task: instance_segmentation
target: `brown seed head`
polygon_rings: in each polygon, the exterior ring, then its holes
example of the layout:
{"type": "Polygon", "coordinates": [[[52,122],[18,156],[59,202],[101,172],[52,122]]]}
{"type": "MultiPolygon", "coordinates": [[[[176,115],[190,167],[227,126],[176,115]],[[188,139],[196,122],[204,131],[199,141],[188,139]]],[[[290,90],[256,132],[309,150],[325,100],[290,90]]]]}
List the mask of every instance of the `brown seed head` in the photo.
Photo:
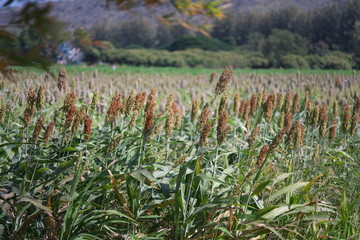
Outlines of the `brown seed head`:
{"type": "Polygon", "coordinates": [[[293,117],[291,113],[289,112],[285,115],[284,128],[286,131],[286,133],[290,133],[289,132],[291,128],[292,118],[293,117]]]}
{"type": "Polygon", "coordinates": [[[32,119],[32,117],[34,113],[34,107],[28,106],[24,111],[24,123],[25,127],[29,126],[30,123],[32,119]]]}
{"type": "Polygon", "coordinates": [[[216,86],[215,90],[215,94],[218,95],[219,95],[225,91],[229,82],[231,77],[232,77],[233,71],[229,71],[232,69],[232,66],[226,66],[224,70],[216,86]]]}
{"type": "Polygon", "coordinates": [[[193,124],[197,116],[199,109],[199,101],[198,99],[194,99],[192,103],[191,117],[191,121],[193,124]]]}
{"type": "Polygon", "coordinates": [[[36,100],[36,94],[32,87],[31,86],[28,90],[27,95],[27,103],[28,107],[33,108],[36,100]]]}
{"type": "Polygon", "coordinates": [[[246,102],[248,102],[246,100],[242,100],[240,105],[239,112],[239,116],[240,118],[244,118],[244,114],[246,106],[246,102]]]}
{"type": "Polygon", "coordinates": [[[74,134],[75,134],[79,126],[83,119],[84,119],[85,115],[80,109],[78,112],[77,110],[72,124],[71,133],[74,134]]]}
{"type": "Polygon", "coordinates": [[[76,96],[75,92],[72,92],[67,94],[64,100],[63,107],[64,112],[68,111],[69,107],[73,105],[75,105],[76,101],[76,96]]]}
{"type": "Polygon", "coordinates": [[[47,127],[43,137],[43,142],[45,143],[49,141],[51,134],[53,130],[55,124],[54,121],[51,121],[47,127]]]}
{"type": "Polygon", "coordinates": [[[295,130],[294,143],[295,148],[300,148],[303,142],[304,137],[305,129],[304,125],[300,123],[298,123],[295,130]]]}
{"type": "Polygon", "coordinates": [[[92,122],[91,118],[87,115],[85,116],[84,125],[84,140],[87,141],[90,139],[91,130],[92,122]]]}
{"type": "Polygon", "coordinates": [[[212,125],[211,127],[211,123],[210,121],[206,121],[206,122],[203,126],[201,133],[199,144],[200,147],[202,147],[206,145],[206,139],[207,139],[210,132],[212,125]]]}
{"type": "Polygon", "coordinates": [[[323,138],[325,136],[327,127],[328,119],[328,115],[326,112],[324,115],[323,113],[320,119],[319,135],[320,138],[323,138]]]}
{"type": "Polygon", "coordinates": [[[290,112],[292,105],[291,101],[292,97],[292,96],[290,92],[287,92],[285,98],[284,109],[285,113],[290,112]]]}
{"type": "Polygon", "coordinates": [[[167,99],[166,105],[166,109],[165,107],[167,114],[171,114],[173,104],[174,100],[174,94],[170,94],[167,99]]]}
{"type": "Polygon", "coordinates": [[[293,99],[292,110],[295,115],[298,111],[299,109],[299,97],[298,93],[295,93],[293,99]]]}
{"type": "Polygon", "coordinates": [[[266,155],[269,149],[270,148],[266,145],[264,145],[261,149],[260,153],[257,159],[257,167],[259,168],[263,165],[265,158],[266,155]]]}
{"type": "Polygon", "coordinates": [[[64,92],[66,91],[66,87],[67,73],[65,69],[66,68],[61,68],[59,72],[57,84],[59,91],[64,90],[64,92]]]}
{"type": "Polygon", "coordinates": [[[253,94],[250,101],[250,114],[253,115],[254,115],[255,112],[257,108],[257,96],[254,94],[253,94]]]}
{"type": "Polygon", "coordinates": [[[43,126],[43,119],[41,116],[37,119],[36,123],[33,133],[32,138],[33,142],[36,142],[40,134],[41,130],[43,126]]]}
{"type": "Polygon", "coordinates": [[[175,123],[175,115],[174,110],[170,107],[168,112],[167,115],[165,125],[165,132],[167,137],[171,136],[172,134],[175,123]]]}
{"type": "Polygon", "coordinates": [[[330,142],[333,142],[335,138],[336,134],[337,123],[336,120],[332,120],[330,129],[329,130],[329,138],[330,142]]]}
{"type": "Polygon", "coordinates": [[[283,139],[285,134],[286,134],[286,130],[285,129],[281,129],[278,133],[274,138],[271,143],[269,147],[269,151],[271,152],[276,149],[277,146],[281,143],[283,139]]]}
{"type": "Polygon", "coordinates": [[[198,131],[202,131],[201,130],[204,126],[204,125],[207,121],[210,114],[210,108],[208,104],[206,104],[203,108],[200,116],[199,121],[197,125],[197,126],[198,131]]]}
{"type": "Polygon", "coordinates": [[[45,90],[43,85],[41,85],[38,90],[36,101],[36,106],[39,111],[42,109],[45,103],[45,90]]]}
{"type": "Polygon", "coordinates": [[[70,127],[71,124],[75,114],[76,108],[74,104],[69,107],[66,115],[65,126],[66,129],[70,127]]]}
{"type": "Polygon", "coordinates": [[[145,91],[138,93],[136,97],[135,110],[136,111],[140,112],[140,111],[144,104],[146,99],[146,95],[147,95],[145,91]]]}
{"type": "Polygon", "coordinates": [[[143,131],[144,136],[145,135],[150,135],[152,128],[153,130],[154,124],[154,116],[156,104],[155,100],[156,96],[156,91],[158,91],[154,88],[153,88],[150,93],[148,97],[145,109],[145,113],[144,117],[145,123],[143,131]]]}
{"type": "Polygon", "coordinates": [[[355,113],[357,114],[353,114],[352,116],[350,129],[349,131],[351,136],[355,134],[357,132],[357,128],[359,120],[359,113],[355,113]]]}
{"type": "Polygon", "coordinates": [[[249,120],[250,118],[250,101],[246,101],[245,103],[244,114],[243,112],[243,117],[245,120],[249,120]]]}
{"type": "Polygon", "coordinates": [[[266,106],[264,114],[266,122],[270,123],[272,119],[274,106],[273,101],[273,96],[271,95],[269,95],[266,102],[266,106]]]}
{"type": "Polygon", "coordinates": [[[119,94],[113,97],[109,108],[107,112],[107,114],[105,118],[105,122],[110,123],[108,122],[112,122],[116,120],[120,113],[120,111],[123,107],[123,105],[121,101],[121,95],[119,94]]]}
{"type": "Polygon", "coordinates": [[[217,128],[217,137],[218,145],[221,145],[224,141],[226,137],[230,130],[230,126],[227,126],[227,122],[228,116],[226,112],[227,111],[221,110],[223,111],[219,112],[219,116],[217,128]]]}

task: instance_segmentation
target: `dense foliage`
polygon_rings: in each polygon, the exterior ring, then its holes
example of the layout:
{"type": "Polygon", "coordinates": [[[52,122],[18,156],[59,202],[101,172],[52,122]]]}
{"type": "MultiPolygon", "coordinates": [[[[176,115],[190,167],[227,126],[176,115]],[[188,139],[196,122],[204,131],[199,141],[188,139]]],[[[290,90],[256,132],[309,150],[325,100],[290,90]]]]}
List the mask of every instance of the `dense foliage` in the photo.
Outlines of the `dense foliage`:
{"type": "Polygon", "coordinates": [[[91,74],[68,74],[62,68],[56,80],[51,75],[24,73],[14,76],[18,81],[1,80],[0,85],[0,238],[5,239],[320,239],[356,239],[360,237],[359,183],[360,163],[359,152],[360,75],[354,75],[262,75],[256,74],[238,75],[227,68],[222,74],[169,76],[162,74],[148,75],[140,74],[102,75],[97,71],[91,74]]]}

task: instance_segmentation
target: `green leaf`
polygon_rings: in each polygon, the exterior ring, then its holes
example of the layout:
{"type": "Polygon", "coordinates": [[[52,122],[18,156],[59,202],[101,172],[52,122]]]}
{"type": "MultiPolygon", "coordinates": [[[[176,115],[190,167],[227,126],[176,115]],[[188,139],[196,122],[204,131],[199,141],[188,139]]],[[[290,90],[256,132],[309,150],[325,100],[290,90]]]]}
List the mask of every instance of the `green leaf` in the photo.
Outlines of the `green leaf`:
{"type": "Polygon", "coordinates": [[[251,196],[255,196],[256,195],[260,192],[270,183],[272,182],[270,181],[266,181],[264,182],[259,184],[256,189],[255,189],[251,195],[251,196]]]}
{"type": "Polygon", "coordinates": [[[223,227],[221,227],[217,228],[217,229],[223,232],[229,236],[229,237],[234,238],[233,234],[231,234],[228,230],[223,227]]]}
{"type": "Polygon", "coordinates": [[[21,197],[19,201],[22,202],[29,202],[33,204],[38,208],[50,213],[52,213],[52,210],[42,204],[40,201],[33,198],[27,197],[21,197]]]}
{"type": "Polygon", "coordinates": [[[269,197],[269,201],[271,201],[284,194],[295,191],[307,185],[310,182],[299,182],[285,187],[279,190],[273,194],[269,197]]]}
{"type": "Polygon", "coordinates": [[[73,152],[80,151],[78,149],[71,147],[66,147],[61,150],[63,152],[73,152]]]}

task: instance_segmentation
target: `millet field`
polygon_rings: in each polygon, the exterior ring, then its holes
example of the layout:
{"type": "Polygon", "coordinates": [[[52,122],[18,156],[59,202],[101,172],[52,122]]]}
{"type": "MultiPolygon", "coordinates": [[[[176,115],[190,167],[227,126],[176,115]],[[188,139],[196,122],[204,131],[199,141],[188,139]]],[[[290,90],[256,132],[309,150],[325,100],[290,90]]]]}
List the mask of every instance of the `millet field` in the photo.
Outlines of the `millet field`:
{"type": "Polygon", "coordinates": [[[0,239],[28,240],[37,239],[59,240],[82,239],[230,239],[360,239],[360,131],[358,126],[360,113],[360,74],[325,73],[315,74],[292,73],[286,74],[239,73],[229,66],[222,71],[195,74],[135,73],[112,74],[98,71],[70,71],[66,68],[58,68],[49,73],[22,71],[13,74],[11,80],[0,77],[0,239]]]}

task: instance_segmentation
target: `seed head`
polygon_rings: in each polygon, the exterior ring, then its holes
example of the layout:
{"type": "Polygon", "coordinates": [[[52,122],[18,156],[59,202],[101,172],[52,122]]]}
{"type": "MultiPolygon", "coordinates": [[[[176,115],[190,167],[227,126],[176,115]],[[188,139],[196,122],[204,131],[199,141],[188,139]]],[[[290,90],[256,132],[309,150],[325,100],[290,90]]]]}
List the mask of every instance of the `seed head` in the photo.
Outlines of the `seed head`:
{"type": "Polygon", "coordinates": [[[349,131],[351,136],[355,134],[357,132],[357,128],[359,120],[359,113],[355,113],[357,114],[353,114],[352,117],[350,129],[349,131]]]}
{"type": "Polygon", "coordinates": [[[286,133],[290,133],[289,132],[291,128],[292,117],[293,117],[291,113],[289,111],[285,116],[284,128],[286,131],[286,133]]]}
{"type": "Polygon", "coordinates": [[[231,77],[232,77],[233,71],[229,71],[232,69],[232,66],[226,66],[224,70],[216,86],[215,90],[215,94],[218,95],[219,95],[225,91],[229,82],[231,77]]]}
{"type": "Polygon", "coordinates": [[[32,87],[31,86],[28,90],[27,95],[27,105],[28,107],[33,108],[36,100],[36,94],[32,87]]]}
{"type": "Polygon", "coordinates": [[[191,121],[193,124],[197,116],[199,109],[199,101],[198,99],[194,99],[192,103],[191,117],[191,121]]]}
{"type": "Polygon", "coordinates": [[[279,123],[278,124],[280,129],[284,128],[285,117],[285,113],[283,112],[282,111],[279,119],[279,123]]]}
{"type": "Polygon", "coordinates": [[[3,103],[2,105],[0,101],[0,125],[4,123],[6,118],[6,104],[3,103]]]}
{"type": "Polygon", "coordinates": [[[69,107],[73,105],[75,105],[76,100],[76,96],[75,92],[72,92],[67,94],[64,100],[63,108],[64,112],[68,111],[69,107]]]}
{"type": "Polygon", "coordinates": [[[109,108],[107,112],[107,114],[105,118],[105,122],[107,122],[107,123],[115,121],[120,114],[120,111],[123,107],[123,105],[121,101],[121,95],[119,94],[113,97],[109,108]]]}
{"type": "Polygon", "coordinates": [[[318,105],[316,105],[313,110],[312,113],[312,117],[311,122],[313,126],[317,126],[318,122],[319,122],[320,110],[320,106],[318,105]]]}
{"type": "Polygon", "coordinates": [[[333,142],[335,138],[336,134],[337,123],[336,120],[332,120],[330,129],[329,130],[329,138],[330,142],[333,142]]]}
{"type": "Polygon", "coordinates": [[[95,110],[97,106],[99,93],[96,89],[96,91],[94,93],[91,104],[90,108],[90,112],[93,113],[95,110]]]}
{"type": "Polygon", "coordinates": [[[261,149],[260,153],[257,159],[257,167],[259,168],[263,165],[265,158],[266,155],[269,149],[270,148],[266,145],[264,145],[261,149]]]}
{"type": "Polygon", "coordinates": [[[75,114],[76,108],[74,104],[72,104],[68,109],[66,116],[65,125],[65,127],[66,129],[70,127],[71,124],[75,114]]]}
{"type": "Polygon", "coordinates": [[[280,110],[283,108],[284,102],[285,97],[283,93],[281,93],[279,97],[279,102],[278,100],[277,108],[280,110]]]}
{"type": "Polygon", "coordinates": [[[172,94],[170,94],[167,99],[166,106],[165,108],[168,115],[169,114],[171,113],[174,100],[174,95],[172,94]]]}
{"type": "Polygon", "coordinates": [[[207,121],[210,114],[210,108],[208,104],[206,104],[203,108],[200,116],[199,121],[197,125],[198,132],[199,131],[201,131],[203,129],[204,125],[207,121]]]}
{"type": "Polygon", "coordinates": [[[292,97],[290,92],[287,92],[285,98],[284,109],[285,113],[290,112],[292,105],[291,101],[292,97]]]}
{"type": "Polygon", "coordinates": [[[150,93],[148,97],[145,109],[145,113],[144,117],[145,123],[143,131],[143,134],[146,135],[150,136],[150,134],[154,126],[154,115],[156,104],[155,99],[157,90],[154,88],[153,88],[150,93]]]}
{"type": "Polygon", "coordinates": [[[43,107],[45,103],[45,90],[43,85],[41,85],[38,90],[36,101],[36,106],[39,112],[40,111],[43,107]]]}
{"type": "Polygon", "coordinates": [[[308,125],[312,125],[312,116],[314,108],[313,105],[312,101],[309,101],[306,108],[306,121],[308,125]]]}
{"type": "Polygon", "coordinates": [[[338,114],[338,103],[336,99],[333,104],[333,118],[336,118],[338,114]]]}
{"type": "Polygon", "coordinates": [[[253,94],[250,101],[250,114],[253,115],[254,115],[255,112],[257,108],[257,96],[254,94],[253,94]]]}
{"type": "Polygon", "coordinates": [[[33,133],[32,138],[33,142],[36,142],[40,134],[41,130],[43,126],[43,119],[41,116],[37,119],[36,123],[33,133]]]}
{"type": "Polygon", "coordinates": [[[298,93],[295,93],[294,97],[293,98],[293,102],[292,109],[294,114],[296,114],[298,112],[299,106],[299,97],[298,93]]]}
{"type": "Polygon", "coordinates": [[[67,73],[65,69],[66,68],[61,68],[59,72],[57,84],[58,88],[61,93],[62,89],[65,93],[66,90],[66,87],[67,73]]]}
{"type": "Polygon", "coordinates": [[[240,105],[239,112],[239,116],[240,118],[244,118],[244,114],[247,100],[246,102],[246,100],[242,100],[240,105]]]}
{"type": "Polygon", "coordinates": [[[218,145],[221,145],[224,141],[226,137],[230,131],[230,126],[227,126],[226,122],[227,122],[228,115],[227,115],[226,111],[222,110],[219,114],[219,116],[217,128],[217,137],[218,145]]]}
{"type": "Polygon", "coordinates": [[[140,112],[144,104],[146,99],[146,95],[147,95],[145,91],[141,92],[136,95],[135,106],[135,111],[136,111],[140,112]]]}
{"type": "Polygon", "coordinates": [[[135,109],[133,112],[133,114],[128,126],[129,129],[132,129],[134,126],[137,119],[139,115],[139,111],[135,109]]]}
{"type": "Polygon", "coordinates": [[[273,96],[271,95],[269,95],[266,102],[266,106],[265,111],[264,113],[266,122],[271,122],[273,114],[273,110],[274,106],[273,101],[273,96]]]}
{"type": "Polygon", "coordinates": [[[51,134],[53,130],[55,124],[54,121],[51,121],[47,127],[43,137],[43,142],[45,143],[49,141],[51,134]]]}
{"type": "Polygon", "coordinates": [[[316,162],[319,158],[320,150],[320,146],[317,142],[314,148],[313,156],[312,157],[312,161],[316,162]]]}
{"type": "Polygon", "coordinates": [[[134,94],[135,94],[134,90],[132,90],[127,98],[126,97],[125,104],[125,110],[124,112],[125,118],[128,117],[133,110],[135,105],[135,98],[134,94]]]}
{"type": "Polygon", "coordinates": [[[212,125],[211,127],[211,123],[210,121],[206,121],[206,122],[203,126],[201,133],[199,144],[200,147],[202,147],[206,145],[206,139],[207,139],[210,132],[212,125]]]}
{"type": "Polygon", "coordinates": [[[110,144],[108,148],[108,152],[111,153],[113,153],[116,149],[120,143],[121,140],[123,136],[121,134],[117,134],[113,139],[110,144]]]}
{"type": "Polygon", "coordinates": [[[174,110],[170,107],[168,112],[167,115],[165,125],[165,132],[167,137],[171,136],[172,134],[175,123],[175,115],[174,110]]]}
{"type": "Polygon", "coordinates": [[[256,139],[258,135],[260,127],[258,126],[256,126],[251,133],[251,134],[248,138],[247,140],[249,145],[249,149],[252,149],[255,143],[256,143],[256,139]]]}
{"type": "Polygon", "coordinates": [[[79,126],[83,119],[84,119],[85,115],[83,112],[79,110],[80,111],[76,111],[75,117],[73,123],[72,122],[71,134],[75,134],[79,126]]]}
{"type": "Polygon", "coordinates": [[[349,128],[351,115],[350,104],[349,106],[348,104],[344,106],[342,112],[342,131],[345,135],[346,134],[349,128]]]}
{"type": "Polygon", "coordinates": [[[224,94],[221,99],[218,110],[220,113],[222,110],[226,110],[227,101],[228,97],[227,94],[224,94]]]}
{"type": "Polygon", "coordinates": [[[91,130],[92,122],[91,118],[87,115],[85,116],[84,125],[84,140],[87,141],[90,139],[91,130]]]}
{"type": "Polygon", "coordinates": [[[29,126],[30,123],[32,119],[32,117],[34,113],[34,107],[32,106],[27,106],[27,107],[24,111],[24,123],[25,127],[29,126]]]}
{"type": "Polygon", "coordinates": [[[323,113],[320,119],[319,135],[320,138],[323,138],[325,135],[327,127],[328,119],[328,115],[326,112],[324,115],[323,113]]]}
{"type": "Polygon", "coordinates": [[[286,134],[286,130],[285,129],[281,129],[279,132],[274,138],[271,143],[269,147],[269,151],[271,152],[275,150],[277,146],[281,143],[283,139],[285,134],[286,134]]]}

